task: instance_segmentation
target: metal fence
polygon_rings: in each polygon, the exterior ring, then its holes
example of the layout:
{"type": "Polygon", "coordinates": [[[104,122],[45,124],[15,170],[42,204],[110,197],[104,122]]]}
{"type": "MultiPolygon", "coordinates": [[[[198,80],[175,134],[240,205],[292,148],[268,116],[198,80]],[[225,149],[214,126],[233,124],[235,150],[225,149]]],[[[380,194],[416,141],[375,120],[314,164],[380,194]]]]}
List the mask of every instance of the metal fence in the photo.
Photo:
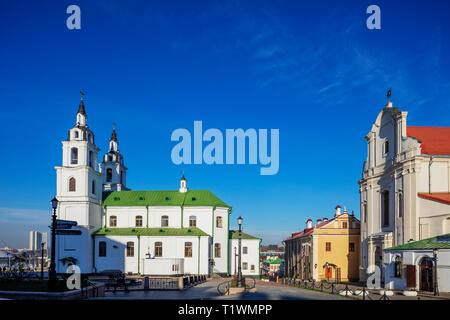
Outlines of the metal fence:
{"type": "Polygon", "coordinates": [[[329,283],[321,281],[313,281],[298,279],[289,278],[285,278],[283,281],[285,284],[301,288],[311,289],[338,295],[349,297],[358,297],[363,299],[361,300],[389,300],[389,298],[386,294],[385,290],[380,297],[378,297],[368,290],[366,286],[360,287],[362,288],[350,289],[348,284],[329,283]]]}

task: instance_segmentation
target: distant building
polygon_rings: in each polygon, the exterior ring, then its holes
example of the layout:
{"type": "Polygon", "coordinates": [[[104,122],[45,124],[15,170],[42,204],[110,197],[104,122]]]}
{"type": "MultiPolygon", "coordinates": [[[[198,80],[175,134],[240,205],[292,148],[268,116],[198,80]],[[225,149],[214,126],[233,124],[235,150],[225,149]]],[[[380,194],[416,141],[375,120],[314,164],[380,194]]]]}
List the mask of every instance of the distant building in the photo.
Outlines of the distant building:
{"type": "Polygon", "coordinates": [[[306,227],[303,231],[293,234],[285,240],[286,276],[291,278],[295,278],[319,281],[323,280],[344,281],[358,281],[358,276],[359,262],[360,224],[359,220],[344,210],[341,214],[341,206],[336,207],[335,217],[329,220],[326,218],[317,220],[317,224],[313,226],[311,218],[307,220],[306,227]]]}
{"type": "MultiPolygon", "coordinates": [[[[261,239],[244,233],[242,231],[241,254],[241,268],[243,276],[247,276],[260,277],[260,263],[259,259],[260,249],[260,245],[261,239]]],[[[230,248],[229,252],[230,256],[230,274],[232,275],[237,274],[238,249],[238,236],[239,232],[235,230],[230,230],[230,248]]]]}
{"type": "Polygon", "coordinates": [[[29,250],[41,250],[41,244],[43,240],[43,235],[41,232],[33,230],[32,229],[29,233],[29,250]]]}
{"type": "Polygon", "coordinates": [[[277,257],[273,259],[269,257],[262,263],[264,264],[264,268],[267,274],[270,275],[274,275],[276,274],[281,276],[283,273],[284,266],[285,264],[285,260],[277,257]]]}

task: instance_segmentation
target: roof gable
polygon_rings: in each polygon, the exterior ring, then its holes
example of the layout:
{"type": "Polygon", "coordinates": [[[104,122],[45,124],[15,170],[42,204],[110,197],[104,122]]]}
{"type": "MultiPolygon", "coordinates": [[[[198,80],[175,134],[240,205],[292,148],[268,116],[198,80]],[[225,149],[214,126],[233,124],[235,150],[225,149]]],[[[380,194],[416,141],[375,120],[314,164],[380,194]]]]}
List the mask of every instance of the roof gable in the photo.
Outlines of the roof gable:
{"type": "Polygon", "coordinates": [[[417,139],[421,142],[421,148],[422,154],[435,155],[450,155],[450,127],[429,127],[407,126],[407,136],[417,139]]]}

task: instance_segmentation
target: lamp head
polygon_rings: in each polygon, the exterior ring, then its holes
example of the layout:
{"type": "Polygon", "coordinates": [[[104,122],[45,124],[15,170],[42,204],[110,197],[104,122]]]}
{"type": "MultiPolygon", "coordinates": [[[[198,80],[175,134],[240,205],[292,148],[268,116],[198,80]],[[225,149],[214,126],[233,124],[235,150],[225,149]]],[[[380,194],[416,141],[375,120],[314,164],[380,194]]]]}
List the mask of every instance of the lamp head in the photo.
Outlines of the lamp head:
{"type": "Polygon", "coordinates": [[[51,201],[52,207],[54,209],[56,209],[58,204],[58,201],[55,196],[51,201]]]}
{"type": "Polygon", "coordinates": [[[242,225],[243,219],[240,215],[237,220],[238,220],[238,225],[242,225]]]}

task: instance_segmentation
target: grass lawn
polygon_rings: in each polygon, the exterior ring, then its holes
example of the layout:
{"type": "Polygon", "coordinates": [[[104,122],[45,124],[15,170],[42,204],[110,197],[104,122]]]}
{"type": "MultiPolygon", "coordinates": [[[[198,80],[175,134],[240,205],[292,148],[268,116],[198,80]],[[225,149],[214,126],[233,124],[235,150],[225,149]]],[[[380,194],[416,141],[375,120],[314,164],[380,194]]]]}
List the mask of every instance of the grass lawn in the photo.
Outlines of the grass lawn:
{"type": "MultiPolygon", "coordinates": [[[[48,280],[0,280],[0,291],[31,291],[44,292],[48,292],[48,280]]],[[[55,292],[59,292],[68,291],[65,281],[58,281],[56,285],[55,292]]]]}

